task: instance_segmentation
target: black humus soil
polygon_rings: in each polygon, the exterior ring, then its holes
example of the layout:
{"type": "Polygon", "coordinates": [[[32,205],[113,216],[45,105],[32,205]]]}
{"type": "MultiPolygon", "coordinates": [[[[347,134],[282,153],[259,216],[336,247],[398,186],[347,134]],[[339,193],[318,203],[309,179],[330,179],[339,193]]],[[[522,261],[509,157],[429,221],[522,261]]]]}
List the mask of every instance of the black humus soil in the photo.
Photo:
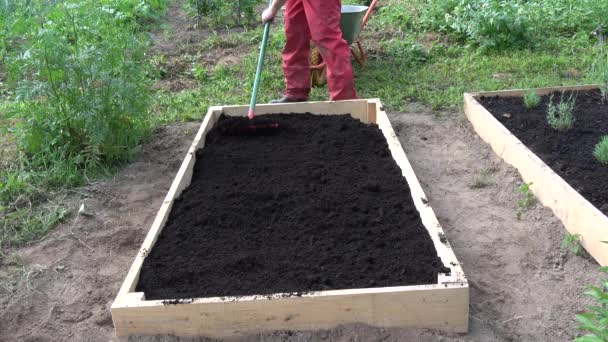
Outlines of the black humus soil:
{"type": "MultiPolygon", "coordinates": [[[[558,131],[549,126],[546,119],[546,111],[550,96],[544,96],[540,105],[533,109],[528,109],[524,106],[523,99],[518,97],[487,97],[479,99],[482,104],[521,141],[577,191],[604,213],[608,215],[608,166],[602,164],[593,157],[593,149],[603,135],[608,135],[608,103],[603,103],[599,90],[593,90],[574,93],[567,92],[563,95],[565,100],[571,95],[576,96],[575,115],[576,120],[572,128],[566,131],[558,131]]],[[[552,98],[555,104],[562,98],[562,93],[554,93],[552,98]]]]}
{"type": "Polygon", "coordinates": [[[391,155],[385,137],[376,125],[367,125],[346,115],[323,116],[307,114],[277,115],[260,117],[260,122],[275,122],[280,124],[280,130],[268,135],[233,134],[234,128],[250,124],[246,118],[220,117],[217,126],[208,133],[205,148],[198,151],[191,184],[175,202],[165,227],[143,264],[137,290],[145,293],[146,299],[166,299],[304,292],[318,290],[378,287],[436,283],[440,272],[450,272],[442,263],[413,203],[407,183],[391,155]]]}

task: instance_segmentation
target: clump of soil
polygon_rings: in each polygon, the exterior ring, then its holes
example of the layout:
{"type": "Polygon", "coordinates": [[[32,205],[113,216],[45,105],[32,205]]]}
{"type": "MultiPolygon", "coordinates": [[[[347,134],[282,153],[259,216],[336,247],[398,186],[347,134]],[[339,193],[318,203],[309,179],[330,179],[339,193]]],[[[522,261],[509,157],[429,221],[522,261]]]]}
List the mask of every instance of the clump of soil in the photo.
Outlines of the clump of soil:
{"type": "Polygon", "coordinates": [[[543,96],[541,105],[533,109],[528,109],[524,106],[522,97],[492,97],[480,98],[481,102],[495,117],[540,158],[582,195],[604,213],[608,215],[608,168],[593,157],[593,149],[602,136],[608,134],[608,103],[603,103],[599,90],[594,90],[575,93],[553,93],[553,101],[558,102],[562,96],[566,99],[571,95],[576,97],[575,115],[576,119],[572,128],[566,131],[557,131],[547,124],[546,115],[547,105],[550,100],[550,96],[543,96]]]}
{"type": "MultiPolygon", "coordinates": [[[[408,185],[391,155],[384,137],[377,126],[364,124],[347,115],[325,116],[304,114],[266,116],[280,124],[280,132],[272,135],[243,135],[227,134],[216,128],[209,132],[206,147],[198,152],[191,184],[175,202],[168,220],[154,247],[144,261],[137,290],[145,293],[147,299],[165,299],[260,294],[437,283],[438,272],[450,272],[443,265],[413,203],[408,185]]],[[[248,125],[247,119],[222,117],[216,127],[233,127],[234,123],[248,125]]]]}

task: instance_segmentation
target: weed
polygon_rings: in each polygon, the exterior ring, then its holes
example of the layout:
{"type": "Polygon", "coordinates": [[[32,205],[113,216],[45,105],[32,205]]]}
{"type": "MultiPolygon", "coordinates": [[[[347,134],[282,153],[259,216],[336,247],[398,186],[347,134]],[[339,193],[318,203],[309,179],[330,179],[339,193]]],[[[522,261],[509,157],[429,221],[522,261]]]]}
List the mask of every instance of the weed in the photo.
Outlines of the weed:
{"type": "Polygon", "coordinates": [[[541,99],[535,91],[532,90],[525,93],[523,98],[525,106],[530,109],[537,108],[540,103],[541,99]]]}
{"type": "Polygon", "coordinates": [[[20,288],[25,287],[28,289],[32,290],[32,280],[43,272],[44,270],[40,265],[28,266],[20,258],[13,254],[7,254],[0,251],[0,266],[3,268],[2,277],[0,277],[0,295],[5,294],[12,295],[20,288]]]}
{"type": "Polygon", "coordinates": [[[492,175],[495,171],[495,169],[483,169],[473,178],[473,182],[470,186],[471,189],[480,189],[493,185],[495,182],[493,175],[492,175]]]}
{"type": "Polygon", "coordinates": [[[429,56],[428,54],[421,45],[412,40],[391,39],[391,40],[382,41],[380,45],[383,49],[389,56],[398,58],[404,61],[409,64],[414,65],[422,64],[428,60],[429,56]]]}
{"type": "Polygon", "coordinates": [[[593,153],[594,157],[601,163],[607,165],[608,165],[608,135],[604,135],[601,139],[599,143],[595,146],[593,153]]]}
{"type": "MultiPolygon", "coordinates": [[[[588,312],[576,315],[577,320],[582,324],[578,326],[579,330],[585,331],[591,333],[574,339],[575,342],[597,342],[608,341],[608,279],[604,279],[601,286],[588,286],[584,294],[595,299],[596,304],[587,307],[588,312]]],[[[608,267],[601,267],[600,272],[608,272],[608,267]]]]}
{"type": "Polygon", "coordinates": [[[580,243],[581,235],[579,234],[574,234],[566,233],[561,243],[561,248],[566,249],[578,256],[582,255],[582,251],[580,243]]]}
{"type": "Polygon", "coordinates": [[[546,116],[549,125],[554,129],[562,131],[570,129],[573,125],[575,121],[574,111],[575,105],[575,98],[572,94],[565,100],[563,94],[562,95],[559,103],[554,104],[553,99],[553,94],[550,98],[547,108],[546,116]]]}
{"type": "Polygon", "coordinates": [[[526,46],[530,39],[528,35],[530,23],[523,4],[513,1],[503,1],[487,0],[485,1],[461,1],[458,5],[454,7],[453,13],[446,15],[447,25],[457,34],[475,42],[485,48],[490,48],[499,49],[507,47],[517,47],[526,46]]]}
{"type": "Polygon", "coordinates": [[[528,183],[521,184],[517,191],[524,197],[518,201],[518,206],[517,219],[520,220],[524,212],[532,206],[535,202],[535,198],[530,188],[534,184],[532,182],[528,183]]]}

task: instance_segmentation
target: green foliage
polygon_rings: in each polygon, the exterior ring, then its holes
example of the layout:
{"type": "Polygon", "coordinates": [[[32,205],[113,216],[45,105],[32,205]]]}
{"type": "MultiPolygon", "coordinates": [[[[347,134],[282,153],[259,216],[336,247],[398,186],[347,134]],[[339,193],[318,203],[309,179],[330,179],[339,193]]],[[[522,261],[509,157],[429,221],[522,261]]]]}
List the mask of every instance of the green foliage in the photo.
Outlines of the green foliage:
{"type": "Polygon", "coordinates": [[[517,219],[520,220],[524,212],[532,206],[535,202],[535,198],[530,188],[534,184],[532,182],[528,183],[524,183],[519,186],[518,191],[523,197],[518,201],[518,206],[517,219]]]}
{"type": "Polygon", "coordinates": [[[535,108],[540,104],[541,98],[537,94],[535,91],[532,90],[525,93],[523,98],[525,106],[530,109],[535,108]]]}
{"type": "Polygon", "coordinates": [[[204,22],[212,26],[238,26],[250,24],[254,21],[257,16],[255,9],[256,5],[265,2],[261,0],[231,0],[227,1],[219,0],[188,0],[188,4],[193,14],[197,19],[199,26],[204,22]]]}
{"type": "Polygon", "coordinates": [[[547,106],[547,110],[546,115],[548,123],[553,129],[562,131],[570,129],[573,125],[575,121],[574,111],[575,105],[575,98],[572,94],[565,100],[563,93],[559,101],[556,105],[553,101],[553,94],[550,98],[549,102],[547,106]]]}
{"type": "Polygon", "coordinates": [[[521,47],[527,45],[528,40],[529,24],[523,5],[517,1],[508,1],[483,0],[479,1],[461,1],[454,9],[452,13],[446,15],[447,24],[453,32],[460,36],[487,48],[521,47]]]}
{"type": "Polygon", "coordinates": [[[101,163],[116,163],[128,160],[141,140],[149,132],[149,122],[147,118],[148,92],[144,59],[146,47],[142,39],[135,34],[131,22],[125,19],[121,12],[105,9],[92,1],[83,1],[78,4],[68,3],[58,5],[48,13],[45,24],[30,41],[27,52],[10,61],[14,72],[11,76],[16,85],[17,100],[22,103],[17,114],[22,120],[19,130],[21,150],[31,156],[40,156],[59,151],[68,159],[80,155],[80,164],[84,169],[101,163]]]}
{"type": "Polygon", "coordinates": [[[428,52],[419,44],[412,40],[393,39],[380,42],[380,46],[386,54],[394,58],[398,58],[406,63],[413,65],[422,64],[428,60],[429,56],[428,52]]]}
{"type": "Polygon", "coordinates": [[[606,24],[608,20],[605,15],[608,11],[608,2],[593,0],[474,0],[413,0],[409,7],[414,14],[410,16],[413,22],[412,26],[419,30],[429,30],[442,32],[453,35],[462,40],[485,49],[501,49],[517,47],[536,47],[551,42],[553,38],[570,38],[580,35],[586,36],[600,24],[606,24]]]}
{"type": "Polygon", "coordinates": [[[566,233],[561,243],[561,248],[566,249],[578,256],[582,255],[582,251],[580,243],[581,235],[579,234],[574,234],[566,233]]]}
{"type": "MultiPolygon", "coordinates": [[[[578,329],[590,333],[586,335],[573,340],[576,342],[601,342],[608,341],[608,278],[601,281],[601,286],[588,286],[584,294],[591,297],[596,301],[595,305],[587,306],[587,312],[576,315],[577,320],[582,324],[578,326],[578,329]]],[[[608,272],[608,267],[603,267],[599,270],[603,272],[608,272]]]]}
{"type": "Polygon", "coordinates": [[[409,31],[412,27],[413,18],[412,18],[408,7],[398,1],[393,0],[385,1],[385,3],[381,8],[380,6],[378,15],[374,14],[372,19],[380,26],[388,26],[395,30],[402,31],[409,31]]]}
{"type": "Polygon", "coordinates": [[[599,143],[595,146],[593,153],[594,157],[601,163],[607,165],[608,165],[608,135],[604,135],[601,139],[599,143]]]}
{"type": "Polygon", "coordinates": [[[153,122],[149,116],[149,73],[146,52],[148,48],[147,38],[141,31],[141,24],[152,20],[166,11],[167,0],[102,0],[58,1],[31,0],[27,1],[4,1],[0,9],[0,29],[5,35],[0,39],[3,50],[3,68],[8,74],[6,101],[0,110],[0,128],[14,152],[10,160],[0,164],[0,246],[24,244],[42,237],[56,224],[65,218],[66,210],[49,202],[52,189],[79,185],[86,181],[109,173],[119,165],[129,160],[142,140],[149,134],[153,122]]]}

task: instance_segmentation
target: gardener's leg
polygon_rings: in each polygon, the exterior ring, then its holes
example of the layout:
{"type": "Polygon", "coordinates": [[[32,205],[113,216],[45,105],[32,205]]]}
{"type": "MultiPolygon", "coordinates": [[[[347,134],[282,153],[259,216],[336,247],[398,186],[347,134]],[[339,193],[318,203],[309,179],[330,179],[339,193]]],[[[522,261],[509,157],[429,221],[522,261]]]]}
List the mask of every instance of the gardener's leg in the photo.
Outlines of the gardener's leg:
{"type": "Polygon", "coordinates": [[[282,66],[285,78],[286,87],[285,96],[291,100],[307,100],[310,92],[311,82],[309,58],[310,42],[310,33],[304,7],[303,0],[287,0],[285,7],[285,25],[286,43],[282,53],[283,64],[282,66]]]}
{"type": "Polygon", "coordinates": [[[324,60],[327,64],[327,78],[330,95],[331,100],[341,100],[357,98],[354,82],[349,47],[346,41],[342,38],[342,34],[340,26],[341,12],[341,0],[302,0],[312,39],[317,45],[324,60]]]}

